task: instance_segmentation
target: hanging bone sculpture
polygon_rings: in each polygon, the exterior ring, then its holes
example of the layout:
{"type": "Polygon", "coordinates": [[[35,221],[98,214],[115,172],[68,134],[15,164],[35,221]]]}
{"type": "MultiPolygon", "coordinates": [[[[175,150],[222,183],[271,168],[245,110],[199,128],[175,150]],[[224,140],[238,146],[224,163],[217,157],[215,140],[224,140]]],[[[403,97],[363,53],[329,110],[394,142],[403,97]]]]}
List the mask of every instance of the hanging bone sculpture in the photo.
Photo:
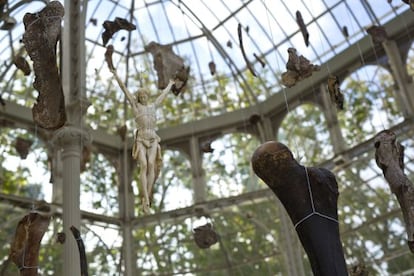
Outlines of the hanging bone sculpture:
{"type": "Polygon", "coordinates": [[[20,55],[16,56],[15,56],[13,60],[14,65],[23,72],[25,76],[26,76],[30,75],[31,71],[31,69],[28,63],[25,58],[20,55]]]}
{"type": "MultiPolygon", "coordinates": [[[[21,275],[27,276],[38,275],[37,271],[38,269],[38,260],[41,241],[48,228],[50,221],[50,216],[42,212],[33,211],[22,218],[17,225],[14,237],[10,247],[10,258],[15,263],[19,270],[21,275]]],[[[48,214],[50,210],[48,206],[44,205],[39,207],[48,214]]]]}
{"type": "Polygon", "coordinates": [[[242,27],[240,23],[238,25],[238,35],[240,47],[244,61],[246,62],[246,65],[249,70],[253,76],[257,77],[257,75],[255,72],[253,67],[251,63],[247,57],[243,44],[242,31],[242,27]]]}
{"type": "Polygon", "coordinates": [[[298,12],[297,10],[296,15],[296,20],[302,34],[304,39],[305,44],[308,48],[309,44],[309,33],[307,29],[306,24],[305,24],[302,16],[299,10],[298,12]]]}
{"type": "Polygon", "coordinates": [[[174,53],[171,45],[161,45],[155,42],[150,42],[144,49],[152,54],[153,58],[154,67],[157,72],[158,78],[158,89],[165,89],[167,86],[170,79],[175,79],[175,83],[172,88],[172,92],[177,95],[183,90],[187,82],[189,75],[189,67],[184,65],[184,60],[179,56],[174,53]]]}
{"type": "Polygon", "coordinates": [[[340,89],[339,81],[337,76],[331,75],[328,78],[328,83],[327,85],[331,100],[336,106],[339,110],[344,110],[344,97],[340,89]]]}
{"type": "Polygon", "coordinates": [[[367,32],[371,37],[374,44],[378,44],[382,43],[388,39],[388,37],[385,28],[382,26],[375,26],[375,25],[366,29],[367,32]]]}
{"type": "Polygon", "coordinates": [[[211,223],[206,224],[193,229],[193,233],[194,239],[196,243],[199,248],[204,249],[211,247],[214,244],[218,242],[218,234],[215,232],[211,223]]]}
{"type": "Polygon", "coordinates": [[[121,30],[123,30],[132,31],[136,29],[136,26],[125,19],[118,17],[116,17],[114,21],[105,20],[103,24],[102,24],[105,30],[102,34],[103,45],[105,46],[115,33],[121,30]]]}
{"type": "Polygon", "coordinates": [[[293,223],[300,240],[308,256],[314,276],[348,275],[343,253],[342,245],[340,240],[337,210],[338,189],[335,177],[331,172],[323,168],[305,167],[299,164],[294,158],[288,147],[279,142],[271,141],[263,144],[257,148],[252,157],[252,163],[254,171],[269,187],[281,201],[293,223]]]}
{"type": "Polygon", "coordinates": [[[22,160],[26,159],[28,154],[29,154],[30,147],[32,146],[33,142],[32,140],[26,139],[21,137],[17,137],[16,140],[15,144],[15,148],[17,152],[22,160]]]}
{"type": "Polygon", "coordinates": [[[292,87],[298,82],[302,80],[311,76],[314,71],[319,71],[321,66],[312,64],[309,60],[302,55],[298,56],[296,48],[288,48],[288,53],[289,57],[286,66],[287,71],[282,74],[282,84],[288,87],[292,87]]]}
{"type": "Polygon", "coordinates": [[[400,205],[404,220],[408,237],[408,245],[411,252],[414,253],[414,186],[413,184],[404,173],[404,148],[400,143],[396,141],[396,137],[395,133],[389,130],[384,130],[377,134],[374,139],[374,143],[376,150],[375,155],[375,159],[378,166],[383,172],[384,176],[388,183],[393,193],[395,194],[400,205]]]}
{"type": "Polygon", "coordinates": [[[32,110],[34,122],[41,127],[47,129],[58,129],[66,122],[66,118],[64,102],[64,96],[59,71],[57,65],[56,46],[61,34],[61,24],[64,13],[64,7],[57,1],[51,1],[44,9],[37,13],[26,13],[23,19],[25,28],[25,32],[22,39],[25,46],[26,50],[33,62],[33,67],[35,75],[35,79],[33,86],[39,93],[32,110]]]}

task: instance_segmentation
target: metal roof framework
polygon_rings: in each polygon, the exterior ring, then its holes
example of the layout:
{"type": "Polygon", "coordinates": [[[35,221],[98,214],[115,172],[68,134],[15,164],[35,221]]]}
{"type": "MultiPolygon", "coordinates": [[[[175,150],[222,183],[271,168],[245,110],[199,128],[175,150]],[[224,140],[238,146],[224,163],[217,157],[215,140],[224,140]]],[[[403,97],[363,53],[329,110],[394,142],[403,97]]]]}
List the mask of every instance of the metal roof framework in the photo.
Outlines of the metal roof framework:
{"type": "MultiPolygon", "coordinates": [[[[330,73],[344,78],[359,67],[371,64],[388,66],[401,93],[399,102],[403,120],[388,127],[393,129],[408,146],[412,130],[412,99],[403,91],[410,91],[412,84],[402,73],[394,69],[399,56],[404,64],[413,38],[414,22],[407,6],[401,3],[375,3],[368,1],[314,1],[311,5],[299,0],[297,6],[280,1],[249,0],[230,4],[223,0],[212,3],[204,1],[100,1],[83,2],[85,37],[79,44],[85,54],[85,79],[79,84],[86,98],[99,98],[103,107],[95,107],[96,111],[109,109],[118,110],[120,116],[113,121],[91,122],[89,110],[85,115],[94,150],[109,156],[122,156],[121,167],[131,160],[126,157],[132,141],[124,142],[115,134],[115,127],[123,123],[130,124],[123,100],[116,101],[108,95],[115,90],[108,78],[108,73],[102,57],[105,49],[100,41],[102,30],[99,23],[105,19],[112,20],[117,16],[128,18],[138,26],[134,33],[118,33],[112,40],[116,50],[116,64],[131,87],[143,85],[145,74],[150,82],[156,82],[156,73],[146,72],[140,64],[151,62],[143,48],[151,40],[174,46],[174,50],[187,58],[192,70],[191,99],[200,99],[207,109],[201,112],[189,106],[189,116],[168,113],[162,114],[160,135],[166,148],[179,149],[189,157],[193,171],[197,166],[197,147],[206,140],[234,132],[248,132],[261,140],[275,137],[286,115],[292,110],[308,102],[321,106],[328,122],[334,116],[322,100],[325,80],[330,73]],[[314,62],[322,65],[321,71],[290,89],[284,89],[278,81],[287,61],[286,49],[293,46],[314,62]],[[216,103],[207,96],[214,93],[218,76],[211,76],[207,64],[213,60],[223,76],[228,77],[233,85],[232,95],[245,99],[237,106],[214,108],[216,103]],[[249,73],[240,52],[236,28],[238,22],[243,25],[246,50],[265,60],[266,67],[261,69],[259,61],[251,60],[258,73],[259,92],[249,85],[249,73]],[[396,43],[388,47],[373,44],[365,29],[372,24],[385,25],[389,38],[396,43]],[[310,46],[306,47],[294,17],[299,6],[310,33],[310,46]],[[259,113],[263,121],[263,130],[251,123],[250,117],[259,113]],[[344,25],[348,30],[348,36],[343,35],[344,25]],[[349,24],[344,24],[344,15],[349,24]]],[[[141,241],[132,242],[133,236],[143,229],[159,226],[184,224],[185,219],[207,214],[213,218],[238,214],[246,206],[251,207],[269,204],[267,213],[276,212],[280,214],[276,222],[266,222],[266,227],[280,227],[285,239],[288,259],[284,264],[286,275],[302,275],[301,265],[303,254],[292,237],[292,231],[277,204],[270,204],[276,199],[265,189],[219,199],[209,200],[196,192],[194,205],[137,218],[133,212],[128,177],[121,174],[120,179],[125,185],[119,196],[131,205],[119,206],[119,216],[80,211],[83,225],[92,224],[116,230],[123,241],[122,275],[136,275],[137,268],[143,274],[159,269],[159,274],[167,273],[159,267],[151,267],[139,261],[134,251],[142,245],[141,241]],[[292,260],[298,261],[294,266],[292,260]]],[[[25,89],[23,93],[14,93],[21,88],[12,81],[19,73],[12,63],[12,57],[21,51],[22,22],[18,20],[14,28],[0,32],[0,55],[5,58],[0,70],[1,95],[6,104],[0,113],[4,127],[21,128],[40,135],[41,131],[33,125],[30,108],[34,101],[33,89],[25,89]]],[[[338,124],[329,128],[335,155],[319,164],[335,171],[340,177],[345,172],[353,173],[352,168],[357,162],[366,162],[368,167],[372,167],[372,138],[351,147],[338,146],[338,124]]],[[[208,264],[205,268],[175,267],[169,272],[201,274],[211,271],[243,272],[244,266],[231,261],[233,254],[222,250],[227,246],[220,245],[225,262],[220,264],[208,264]]],[[[398,208],[393,205],[386,212],[359,224],[351,219],[342,230],[344,239],[348,236],[358,235],[358,231],[395,216],[398,208]]],[[[6,15],[17,18],[26,12],[32,12],[44,6],[44,1],[8,1],[4,10],[6,15]]],[[[402,246],[384,256],[373,254],[367,263],[380,269],[394,259],[409,254],[402,246]]],[[[1,193],[2,205],[29,209],[33,199],[1,193]]],[[[257,258],[246,259],[246,265],[254,266],[276,256],[282,260],[281,245],[267,255],[257,253],[257,258]]],[[[355,181],[364,183],[369,187],[380,181],[382,175],[373,167],[371,178],[361,180],[361,175],[355,174],[355,181]]],[[[53,202],[57,215],[65,219],[64,210],[69,207],[61,202],[53,202]]],[[[345,187],[342,197],[352,197],[355,187],[345,187]]],[[[231,240],[232,230],[221,228],[221,234],[231,240]]],[[[263,217],[254,213],[258,222],[252,222],[253,228],[258,228],[263,217]]],[[[191,103],[187,92],[180,100],[191,103]]],[[[157,249],[160,244],[147,244],[148,248],[157,249]]],[[[76,217],[66,215],[66,219],[76,221],[76,217]]],[[[64,37],[71,37],[70,31],[65,31],[64,37]]],[[[32,83],[32,77],[27,77],[26,83],[32,83]]],[[[269,263],[269,273],[275,272],[269,263]]],[[[197,174],[192,181],[200,181],[197,174]]],[[[189,243],[188,236],[182,242],[189,243]]],[[[353,256],[346,256],[354,262],[353,256]]],[[[410,165],[407,174],[411,175],[410,165]]],[[[69,276],[74,272],[67,270],[69,276]]],[[[172,245],[162,244],[166,248],[172,245]]],[[[76,203],[71,208],[76,209],[76,203]]]]}

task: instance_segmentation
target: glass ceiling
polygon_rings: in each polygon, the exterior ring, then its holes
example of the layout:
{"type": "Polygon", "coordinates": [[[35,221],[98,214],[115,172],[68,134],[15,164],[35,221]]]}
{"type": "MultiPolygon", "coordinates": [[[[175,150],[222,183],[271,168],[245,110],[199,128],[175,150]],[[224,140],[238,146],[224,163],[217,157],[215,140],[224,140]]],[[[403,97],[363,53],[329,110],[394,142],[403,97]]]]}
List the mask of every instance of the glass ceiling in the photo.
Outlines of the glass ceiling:
{"type": "MultiPolygon", "coordinates": [[[[300,0],[278,1],[253,0],[247,1],[202,0],[198,1],[166,0],[162,1],[128,1],[95,0],[84,2],[87,13],[85,22],[86,72],[86,93],[93,106],[89,108],[87,118],[93,128],[102,127],[113,133],[118,125],[128,122],[129,114],[124,112],[124,98],[114,81],[104,61],[105,48],[102,41],[103,23],[106,19],[112,21],[117,17],[123,18],[136,25],[136,30],[130,32],[122,30],[114,34],[107,44],[113,44],[115,49],[114,60],[118,72],[132,92],[139,86],[150,86],[155,96],[157,76],[152,63],[152,56],[143,49],[151,41],[172,46],[173,52],[182,57],[190,68],[190,77],[186,90],[176,97],[169,97],[165,108],[159,111],[160,126],[174,125],[250,106],[266,99],[269,95],[282,91],[283,87],[279,83],[281,73],[285,71],[288,56],[287,49],[293,47],[313,63],[322,64],[366,35],[366,29],[372,25],[382,25],[410,7],[401,1],[333,0],[304,1],[300,0]],[[309,35],[309,42],[307,47],[297,20],[297,12],[299,12],[309,35]],[[238,24],[242,25],[241,34],[244,52],[257,78],[248,69],[239,43],[238,24]],[[212,74],[209,63],[215,63],[216,73],[212,74]],[[225,82],[223,76],[229,77],[225,82]]],[[[25,13],[39,11],[48,1],[8,1],[2,6],[3,20],[0,32],[0,54],[2,61],[0,69],[0,86],[2,99],[16,102],[31,107],[37,94],[32,88],[33,73],[26,78],[13,64],[13,57],[20,54],[25,55],[21,41],[24,30],[22,19],[25,13]],[[10,17],[17,22],[10,28],[4,24],[10,17]],[[11,81],[18,76],[22,81],[11,81]]]]}
{"type": "MultiPolygon", "coordinates": [[[[121,91],[113,79],[104,60],[105,47],[102,40],[103,21],[123,18],[137,26],[135,31],[120,30],[108,42],[115,47],[114,62],[119,74],[132,92],[140,86],[150,87],[155,97],[157,79],[152,56],[143,48],[152,41],[172,46],[173,52],[184,58],[186,65],[190,67],[190,77],[186,89],[179,96],[169,95],[159,113],[160,127],[177,125],[255,105],[276,93],[290,93],[280,83],[281,73],[285,72],[288,55],[287,49],[293,47],[313,63],[329,68],[330,60],[367,35],[366,29],[372,25],[383,25],[409,9],[403,1],[377,0],[249,0],[198,0],[131,1],[92,0],[83,2],[86,10],[85,27],[86,79],[85,86],[86,96],[91,103],[86,116],[87,124],[93,128],[104,128],[113,134],[120,125],[132,126],[132,116],[121,91]],[[245,53],[257,77],[249,70],[239,42],[238,29],[240,23],[245,53]],[[308,47],[297,21],[298,10],[309,35],[308,47]],[[214,75],[210,70],[212,61],[217,69],[214,75]]],[[[239,172],[236,165],[228,177],[216,173],[226,152],[238,152],[242,147],[248,154],[257,142],[248,135],[231,139],[246,139],[249,147],[240,142],[234,149],[228,138],[222,140],[223,150],[217,146],[215,155],[208,155],[203,161],[208,180],[207,187],[215,197],[208,198],[210,206],[214,207],[210,218],[223,239],[223,244],[216,246],[215,252],[219,258],[212,258],[209,251],[199,252],[192,243],[190,200],[175,210],[178,199],[171,197],[174,204],[153,216],[135,217],[133,250],[137,252],[140,270],[150,275],[156,269],[162,275],[181,274],[186,271],[208,275],[212,271],[231,269],[236,272],[254,274],[260,265],[269,270],[282,265],[280,256],[284,241],[278,227],[282,224],[278,217],[273,195],[257,186],[247,187],[238,202],[232,200],[239,196],[240,190],[232,191],[231,180],[244,183],[252,176],[250,171],[239,172]],[[176,258],[184,261],[170,267],[167,256],[178,242],[180,246],[176,258]],[[214,200],[225,200],[229,196],[236,196],[227,203],[239,207],[239,217],[234,210],[218,204],[214,200]],[[251,233],[256,228],[262,246],[254,244],[241,233],[251,233]],[[155,252],[164,252],[158,266],[152,264],[155,252]],[[158,234],[161,230],[172,231],[172,235],[158,234]],[[142,249],[144,243],[148,245],[148,252],[142,249]],[[243,173],[246,179],[235,179],[243,173]],[[222,256],[234,258],[232,263],[222,256]],[[156,233],[150,240],[147,233],[156,233]],[[219,253],[224,249],[229,248],[229,252],[219,253]],[[228,185],[223,192],[224,183],[228,185]],[[221,263],[210,263],[217,260],[221,263]]],[[[386,186],[381,173],[372,160],[373,148],[368,150],[364,140],[382,126],[373,125],[368,133],[365,126],[357,138],[347,125],[342,125],[352,155],[353,159],[341,167],[335,167],[341,190],[340,215],[345,223],[341,225],[348,260],[355,261],[370,253],[368,265],[381,266],[377,271],[396,265],[395,271],[401,271],[398,265],[407,258],[404,268],[410,266],[412,258],[406,247],[401,215],[396,215],[397,202],[386,186]],[[383,225],[390,223],[391,234],[384,234],[383,225]],[[361,233],[371,239],[362,243],[361,233]],[[374,199],[383,204],[373,207],[374,199]],[[372,212],[365,212],[365,204],[372,212]]],[[[25,75],[13,65],[13,57],[21,55],[29,61],[21,41],[24,30],[22,19],[26,12],[34,13],[42,9],[47,1],[0,1],[0,91],[1,99],[31,108],[37,95],[32,86],[35,74],[25,75]]],[[[116,174],[115,169],[108,170],[109,162],[99,155],[93,161],[102,166],[92,166],[91,175],[106,180],[103,200],[91,191],[107,209],[100,209],[90,202],[88,208],[108,215],[100,222],[98,216],[90,216],[96,225],[100,223],[121,237],[122,222],[117,216],[119,201],[110,175],[116,174]],[[100,172],[103,167],[108,174],[100,172]]],[[[176,187],[183,181],[192,182],[191,166],[184,157],[175,152],[168,152],[166,157],[184,166],[172,177],[166,167],[162,185],[167,191],[169,176],[176,187]]],[[[324,131],[319,131],[308,139],[316,144],[314,151],[321,155],[321,162],[333,153],[324,131]]],[[[308,118],[304,112],[303,118],[294,113],[296,127],[307,131],[306,123],[316,130],[318,114],[308,118]]],[[[370,92],[378,99],[386,99],[385,88],[394,91],[394,81],[388,86],[382,86],[370,92]]],[[[412,122],[401,138],[407,148],[412,148],[412,122]]],[[[400,114],[390,114],[390,125],[403,124],[400,114]]],[[[82,179],[82,187],[96,186],[98,178],[82,179]]],[[[111,266],[116,270],[123,256],[113,253],[111,266]]],[[[10,230],[13,215],[7,208],[2,210],[10,230]]],[[[43,149],[36,154],[38,163],[46,163],[47,157],[43,149]]],[[[414,156],[413,150],[407,150],[407,163],[412,163],[414,156]]],[[[291,124],[278,134],[287,136],[292,129],[291,124]]],[[[378,114],[376,107],[385,113],[383,106],[375,102],[373,112],[378,114]]],[[[411,179],[414,171],[412,164],[405,168],[411,179]]],[[[343,112],[351,118],[357,108],[343,112]]],[[[99,229],[95,235],[97,249],[100,242],[99,229]]],[[[229,166],[241,164],[235,157],[229,166]]],[[[381,82],[367,77],[367,83],[381,82]]],[[[356,98],[356,93],[349,92],[346,96],[356,98]]],[[[192,190],[188,187],[188,198],[192,199],[192,190]]],[[[306,158],[310,155],[311,147],[302,147],[308,151],[306,158]]],[[[240,167],[249,168],[247,159],[243,160],[246,164],[240,167]]],[[[95,250],[88,242],[88,252],[95,250]]],[[[114,246],[121,247],[118,237],[114,246]]],[[[253,178],[251,186],[258,184],[253,178]]],[[[110,257],[105,251],[105,261],[110,257]]]]}

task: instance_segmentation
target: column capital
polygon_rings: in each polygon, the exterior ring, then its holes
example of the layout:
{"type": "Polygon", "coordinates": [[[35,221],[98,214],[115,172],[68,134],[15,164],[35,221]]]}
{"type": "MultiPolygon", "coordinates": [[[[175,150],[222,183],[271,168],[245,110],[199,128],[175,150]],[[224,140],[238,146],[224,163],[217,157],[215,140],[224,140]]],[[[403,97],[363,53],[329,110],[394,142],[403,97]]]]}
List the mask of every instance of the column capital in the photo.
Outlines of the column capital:
{"type": "Polygon", "coordinates": [[[78,127],[70,125],[67,125],[59,129],[54,133],[54,137],[52,139],[52,143],[58,147],[62,147],[66,145],[88,145],[92,142],[92,138],[90,133],[87,129],[82,129],[78,127]]]}

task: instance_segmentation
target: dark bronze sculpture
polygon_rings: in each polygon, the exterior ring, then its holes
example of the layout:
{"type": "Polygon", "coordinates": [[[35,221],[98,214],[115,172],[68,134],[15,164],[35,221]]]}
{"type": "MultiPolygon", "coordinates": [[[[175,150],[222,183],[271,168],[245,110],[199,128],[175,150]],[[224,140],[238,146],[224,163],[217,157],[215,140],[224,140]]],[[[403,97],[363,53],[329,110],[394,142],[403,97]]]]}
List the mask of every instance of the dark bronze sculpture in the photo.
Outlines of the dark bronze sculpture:
{"type": "Polygon", "coordinates": [[[281,201],[294,225],[300,240],[309,258],[313,273],[317,276],[348,275],[346,264],[344,258],[342,245],[340,240],[337,210],[338,189],[335,177],[331,172],[323,168],[305,167],[299,164],[294,158],[288,147],[279,142],[271,141],[263,144],[257,148],[252,157],[252,164],[255,172],[269,187],[281,201]]]}

